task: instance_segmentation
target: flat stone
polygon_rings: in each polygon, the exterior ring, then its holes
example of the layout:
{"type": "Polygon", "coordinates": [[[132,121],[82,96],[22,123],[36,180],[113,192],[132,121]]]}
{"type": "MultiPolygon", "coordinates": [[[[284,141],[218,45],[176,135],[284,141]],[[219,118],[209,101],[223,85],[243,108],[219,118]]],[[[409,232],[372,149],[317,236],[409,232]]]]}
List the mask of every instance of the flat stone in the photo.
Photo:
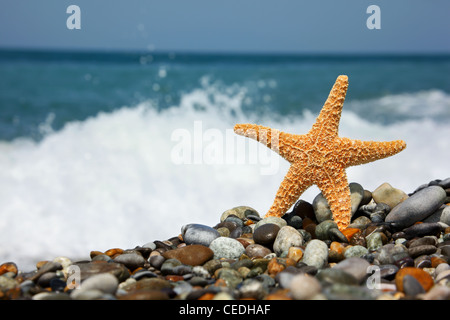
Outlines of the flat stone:
{"type": "Polygon", "coordinates": [[[213,258],[214,254],[213,250],[203,245],[197,244],[192,244],[194,245],[189,245],[172,250],[166,251],[161,255],[166,259],[177,259],[182,263],[186,265],[195,266],[202,265],[209,260],[213,258]]]}
{"type": "Polygon", "coordinates": [[[429,186],[415,193],[395,207],[390,211],[385,220],[398,228],[405,228],[411,226],[416,222],[421,221],[435,212],[444,202],[446,198],[446,193],[442,187],[436,186],[429,186]]]}
{"type": "Polygon", "coordinates": [[[116,292],[119,283],[116,277],[110,273],[103,273],[95,275],[88,278],[82,282],[79,290],[99,290],[104,293],[114,294],[116,292]]]}
{"type": "Polygon", "coordinates": [[[425,255],[429,255],[434,253],[438,250],[437,249],[434,245],[420,245],[418,246],[410,247],[408,250],[409,255],[413,258],[420,257],[418,256],[425,255]]]}

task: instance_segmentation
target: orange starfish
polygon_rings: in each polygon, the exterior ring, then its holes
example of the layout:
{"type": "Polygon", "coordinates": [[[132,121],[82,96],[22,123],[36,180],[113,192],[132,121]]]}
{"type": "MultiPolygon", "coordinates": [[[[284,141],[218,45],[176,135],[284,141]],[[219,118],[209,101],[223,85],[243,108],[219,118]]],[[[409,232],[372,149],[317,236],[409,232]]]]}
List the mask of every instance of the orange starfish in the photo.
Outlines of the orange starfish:
{"type": "Polygon", "coordinates": [[[386,142],[364,141],[338,137],[338,131],[341,113],[348,86],[348,76],[341,75],[337,79],[318,117],[311,130],[306,135],[298,135],[286,133],[271,128],[253,124],[238,124],[233,128],[236,133],[259,141],[278,153],[292,164],[279,188],[274,201],[266,216],[276,216],[280,217],[293,205],[303,192],[313,184],[317,185],[328,202],[335,221],[341,231],[347,227],[351,218],[351,201],[349,188],[345,170],[347,167],[367,163],[393,155],[401,151],[406,147],[406,143],[401,140],[386,142]]]}

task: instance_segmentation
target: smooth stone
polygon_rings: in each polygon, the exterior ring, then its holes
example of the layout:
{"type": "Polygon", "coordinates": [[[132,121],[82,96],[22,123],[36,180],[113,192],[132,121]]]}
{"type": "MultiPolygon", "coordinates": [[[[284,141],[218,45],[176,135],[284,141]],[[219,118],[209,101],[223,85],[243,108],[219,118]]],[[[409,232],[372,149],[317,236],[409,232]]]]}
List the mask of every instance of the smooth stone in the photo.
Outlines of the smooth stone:
{"type": "Polygon", "coordinates": [[[303,257],[301,261],[309,266],[312,266],[318,269],[320,269],[327,265],[328,257],[328,247],[325,242],[320,240],[314,239],[307,243],[303,257]]]}
{"type": "Polygon", "coordinates": [[[183,239],[187,245],[198,244],[203,245],[208,247],[211,242],[220,236],[219,232],[215,229],[211,227],[205,225],[199,224],[187,224],[182,227],[181,232],[183,239]]]}
{"type": "Polygon", "coordinates": [[[236,270],[229,268],[223,268],[218,270],[218,279],[223,279],[227,285],[229,287],[235,289],[243,280],[243,278],[241,274],[236,270]]]}
{"type": "Polygon", "coordinates": [[[435,246],[438,244],[438,240],[437,237],[431,236],[426,236],[421,238],[415,239],[410,241],[408,248],[411,248],[417,246],[426,245],[430,245],[435,246]]]}
{"type": "Polygon", "coordinates": [[[316,220],[320,223],[327,220],[332,220],[333,216],[329,205],[327,199],[322,195],[324,194],[320,193],[314,198],[312,205],[314,210],[316,220]]]}
{"type": "Polygon", "coordinates": [[[350,257],[350,258],[343,260],[336,264],[333,268],[336,269],[336,268],[344,271],[350,274],[355,277],[358,281],[360,284],[368,275],[368,269],[370,265],[370,263],[365,259],[357,257],[350,257]]]}
{"type": "Polygon", "coordinates": [[[239,206],[231,209],[229,209],[222,213],[220,220],[221,222],[225,221],[226,218],[231,215],[234,215],[243,220],[244,219],[249,215],[253,215],[258,217],[260,216],[258,212],[254,209],[250,207],[246,206],[239,206]]]}
{"type": "Polygon", "coordinates": [[[182,264],[178,259],[172,258],[167,258],[164,262],[161,267],[161,273],[164,275],[174,275],[175,273],[174,269],[177,267],[182,265],[182,264]]]}
{"type": "Polygon", "coordinates": [[[361,216],[352,221],[352,222],[349,226],[349,228],[355,228],[363,230],[364,229],[372,222],[369,218],[364,216],[361,216]]]}
{"type": "Polygon", "coordinates": [[[355,182],[351,182],[349,185],[350,192],[351,198],[351,209],[352,215],[357,211],[364,197],[364,188],[359,184],[355,182]]]}
{"type": "Polygon", "coordinates": [[[254,239],[255,243],[267,246],[272,246],[275,240],[280,229],[279,225],[271,223],[265,223],[260,226],[254,230],[253,237],[253,241],[254,239]]]}
{"type": "Polygon", "coordinates": [[[148,260],[151,266],[157,269],[160,269],[162,265],[165,260],[165,258],[161,255],[152,255],[154,256],[150,256],[148,260]]]}
{"type": "Polygon", "coordinates": [[[7,262],[0,265],[0,275],[2,275],[6,273],[11,272],[16,275],[17,275],[18,271],[17,265],[13,262],[7,262]]]}
{"type": "Polygon", "coordinates": [[[450,298],[450,288],[446,286],[440,285],[435,285],[426,293],[419,297],[423,300],[449,300],[450,298]]]}
{"type": "Polygon", "coordinates": [[[353,257],[361,257],[369,253],[369,250],[366,248],[360,245],[355,245],[347,248],[344,253],[344,257],[347,259],[353,257]]]}
{"type": "Polygon", "coordinates": [[[434,253],[438,250],[437,249],[435,246],[431,245],[420,245],[418,246],[410,247],[408,250],[409,255],[413,258],[420,257],[418,256],[425,255],[429,255],[434,253]]]}
{"type": "Polygon", "coordinates": [[[69,294],[65,293],[57,292],[41,292],[32,296],[31,300],[69,300],[71,299],[69,294]]]}
{"type": "Polygon", "coordinates": [[[135,253],[123,253],[125,254],[117,255],[113,260],[114,262],[124,264],[128,269],[133,270],[143,266],[146,262],[146,261],[142,256],[142,255],[135,253]]]}
{"type": "Polygon", "coordinates": [[[395,279],[395,283],[398,291],[404,292],[404,286],[403,288],[404,281],[404,277],[408,275],[414,278],[418,281],[425,291],[427,291],[435,284],[430,274],[422,269],[413,267],[404,267],[399,270],[396,275],[395,279]]]}
{"type": "Polygon", "coordinates": [[[333,241],[337,241],[343,243],[348,243],[348,240],[346,236],[337,228],[331,228],[328,232],[328,236],[329,240],[333,241]]]}
{"type": "Polygon", "coordinates": [[[8,277],[5,273],[4,275],[0,275],[0,292],[3,291],[7,291],[19,286],[19,283],[14,279],[10,277],[8,277]]]}
{"type": "Polygon", "coordinates": [[[400,244],[387,244],[380,248],[379,251],[378,257],[377,259],[379,260],[380,264],[393,264],[397,261],[401,259],[409,256],[408,250],[404,245],[400,244]]]}
{"type": "Polygon", "coordinates": [[[450,188],[450,177],[445,179],[444,179],[440,181],[439,181],[438,185],[445,189],[450,188]]]}
{"type": "Polygon", "coordinates": [[[414,225],[407,228],[403,229],[403,231],[405,234],[405,238],[410,239],[416,237],[420,237],[432,235],[433,236],[439,235],[441,230],[441,226],[437,223],[421,223],[419,224],[414,224],[414,225]]]}
{"type": "Polygon", "coordinates": [[[279,217],[275,217],[271,216],[272,217],[267,217],[261,220],[256,223],[254,228],[254,232],[260,227],[265,224],[269,224],[268,223],[277,225],[280,229],[281,228],[287,225],[287,223],[285,219],[279,217]]]}
{"type": "Polygon", "coordinates": [[[329,231],[332,229],[338,229],[336,222],[335,222],[332,220],[324,220],[316,226],[315,233],[316,237],[320,240],[329,240],[329,231]]]}
{"type": "Polygon", "coordinates": [[[216,259],[224,258],[229,259],[237,259],[245,252],[245,248],[240,242],[235,239],[224,237],[219,237],[211,242],[209,248],[213,251],[215,260],[216,259]]]}
{"type": "Polygon", "coordinates": [[[76,300],[97,300],[102,299],[105,294],[100,290],[96,289],[92,289],[90,290],[76,290],[72,291],[70,295],[71,299],[76,300]]]}
{"type": "Polygon", "coordinates": [[[247,279],[242,282],[242,284],[239,289],[239,295],[240,299],[251,299],[262,300],[268,293],[268,292],[261,282],[255,279],[247,279]]]}
{"type": "Polygon", "coordinates": [[[391,208],[393,208],[408,198],[408,195],[403,191],[399,189],[393,187],[388,183],[384,183],[376,188],[372,193],[372,198],[377,204],[382,203],[387,204],[391,208]]]}
{"type": "Polygon", "coordinates": [[[315,215],[313,206],[308,202],[300,199],[294,205],[292,213],[304,219],[307,217],[310,219],[315,219],[315,215]]]}
{"type": "MultiPolygon", "coordinates": [[[[419,268],[431,268],[432,266],[432,264],[430,256],[426,255],[418,255],[420,256],[416,256],[416,258],[414,261],[414,267],[419,268]]],[[[413,258],[415,257],[413,256],[412,256],[413,258]]]]}
{"type": "Polygon", "coordinates": [[[447,205],[442,209],[440,218],[440,222],[445,223],[445,224],[450,226],[450,206],[448,205],[447,205]]]}
{"type": "Polygon", "coordinates": [[[299,216],[295,215],[294,212],[290,212],[292,213],[286,214],[282,217],[285,221],[286,219],[287,225],[288,225],[296,229],[300,229],[302,227],[303,223],[303,219],[299,216]]]}
{"type": "Polygon", "coordinates": [[[414,277],[409,275],[405,275],[403,278],[403,292],[408,296],[414,296],[418,294],[425,293],[425,291],[423,287],[414,277]]]}
{"type": "Polygon", "coordinates": [[[283,226],[279,231],[274,242],[273,247],[274,252],[278,255],[281,255],[284,251],[288,251],[290,247],[298,247],[303,245],[303,238],[301,234],[297,230],[290,226],[283,226]]]}
{"type": "Polygon", "coordinates": [[[340,269],[330,268],[326,268],[321,270],[320,270],[316,276],[316,277],[321,283],[326,284],[335,284],[335,283],[351,285],[358,285],[358,280],[351,274],[345,271],[340,269]]]}
{"type": "Polygon", "coordinates": [[[252,244],[246,247],[245,251],[246,255],[250,258],[262,258],[271,253],[271,250],[264,246],[256,243],[254,244],[252,244]]]}
{"type": "Polygon", "coordinates": [[[85,280],[81,282],[80,289],[77,289],[82,291],[89,290],[98,290],[104,293],[114,294],[118,287],[119,283],[117,278],[113,275],[109,273],[103,273],[94,275],[85,280]]]}
{"type": "Polygon", "coordinates": [[[81,276],[81,280],[82,282],[86,279],[94,275],[101,273],[110,273],[113,275],[121,282],[125,281],[130,275],[128,268],[122,264],[113,262],[90,262],[88,263],[74,263],[80,268],[81,276]]]}
{"type": "Polygon", "coordinates": [[[334,300],[372,300],[376,298],[376,294],[375,294],[374,290],[369,289],[365,286],[358,286],[347,284],[339,283],[335,283],[330,286],[326,287],[323,293],[327,299],[334,300]]]}
{"type": "Polygon", "coordinates": [[[443,188],[436,186],[430,186],[415,193],[395,207],[390,212],[386,217],[385,221],[390,223],[397,228],[405,228],[410,226],[417,222],[426,218],[435,212],[444,202],[446,198],[446,193],[443,188]]]}
{"type": "Polygon", "coordinates": [[[366,239],[367,249],[372,252],[377,250],[383,246],[383,240],[382,233],[380,232],[372,232],[371,234],[366,237],[366,239]]]}
{"type": "MultiPolygon", "coordinates": [[[[209,248],[203,245],[197,244],[192,244],[194,245],[189,245],[172,250],[166,251],[161,255],[166,259],[175,259],[179,260],[183,264],[193,266],[202,265],[209,260],[213,258],[214,254],[213,250],[209,247],[209,248]]],[[[221,238],[216,238],[214,241],[221,238]]]]}
{"type": "Polygon", "coordinates": [[[292,277],[289,288],[290,290],[290,294],[294,299],[299,300],[307,300],[312,298],[321,292],[322,287],[319,281],[314,277],[307,274],[299,274],[292,277]]]}

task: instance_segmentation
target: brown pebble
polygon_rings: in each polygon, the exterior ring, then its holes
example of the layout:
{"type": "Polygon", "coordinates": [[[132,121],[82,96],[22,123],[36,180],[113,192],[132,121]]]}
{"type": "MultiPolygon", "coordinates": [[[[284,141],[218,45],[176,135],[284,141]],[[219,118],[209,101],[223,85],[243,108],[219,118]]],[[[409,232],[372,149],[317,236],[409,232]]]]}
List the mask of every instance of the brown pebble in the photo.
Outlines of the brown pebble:
{"type": "Polygon", "coordinates": [[[169,298],[168,294],[165,292],[157,290],[147,290],[143,289],[145,290],[136,290],[125,295],[119,297],[119,300],[168,300],[169,298]]]}
{"type": "Polygon", "coordinates": [[[434,282],[430,274],[422,269],[413,267],[404,267],[398,271],[395,277],[395,283],[397,287],[397,291],[404,292],[403,285],[403,280],[406,275],[408,275],[414,277],[422,286],[425,291],[428,291],[434,284],[434,282]]]}
{"type": "Polygon", "coordinates": [[[17,265],[15,263],[11,262],[7,262],[0,265],[0,275],[4,274],[8,272],[11,272],[17,275],[18,271],[17,265]]]}
{"type": "Polygon", "coordinates": [[[195,266],[202,265],[209,260],[213,258],[214,252],[209,248],[205,246],[197,244],[193,244],[195,245],[190,245],[172,250],[167,251],[162,254],[164,258],[169,259],[173,258],[178,260],[182,263],[188,265],[195,266]]]}
{"type": "Polygon", "coordinates": [[[431,259],[431,266],[432,268],[436,268],[439,264],[446,263],[448,262],[444,259],[440,257],[438,257],[432,256],[431,259]]]}
{"type": "Polygon", "coordinates": [[[122,254],[124,250],[119,248],[113,248],[108,250],[103,254],[105,254],[109,256],[109,257],[114,258],[116,255],[121,254],[122,254]]]}

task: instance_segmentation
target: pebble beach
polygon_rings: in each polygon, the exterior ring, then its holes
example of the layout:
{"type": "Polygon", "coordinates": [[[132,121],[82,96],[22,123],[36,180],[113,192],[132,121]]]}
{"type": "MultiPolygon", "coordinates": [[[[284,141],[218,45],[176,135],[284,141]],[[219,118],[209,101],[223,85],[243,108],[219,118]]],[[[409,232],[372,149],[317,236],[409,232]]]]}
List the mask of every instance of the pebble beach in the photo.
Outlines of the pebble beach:
{"type": "Polygon", "coordinates": [[[217,225],[209,226],[194,222],[174,231],[172,238],[139,244],[134,248],[112,248],[104,252],[92,249],[89,260],[79,261],[63,256],[47,261],[37,261],[35,270],[24,272],[12,261],[0,261],[0,300],[181,300],[185,301],[204,300],[438,300],[450,300],[450,178],[426,182],[409,195],[386,182],[370,192],[358,183],[350,183],[353,216],[350,226],[341,232],[333,220],[326,200],[319,193],[312,203],[299,199],[292,210],[280,218],[272,217],[265,218],[251,207],[241,206],[217,213],[217,225]]]}

